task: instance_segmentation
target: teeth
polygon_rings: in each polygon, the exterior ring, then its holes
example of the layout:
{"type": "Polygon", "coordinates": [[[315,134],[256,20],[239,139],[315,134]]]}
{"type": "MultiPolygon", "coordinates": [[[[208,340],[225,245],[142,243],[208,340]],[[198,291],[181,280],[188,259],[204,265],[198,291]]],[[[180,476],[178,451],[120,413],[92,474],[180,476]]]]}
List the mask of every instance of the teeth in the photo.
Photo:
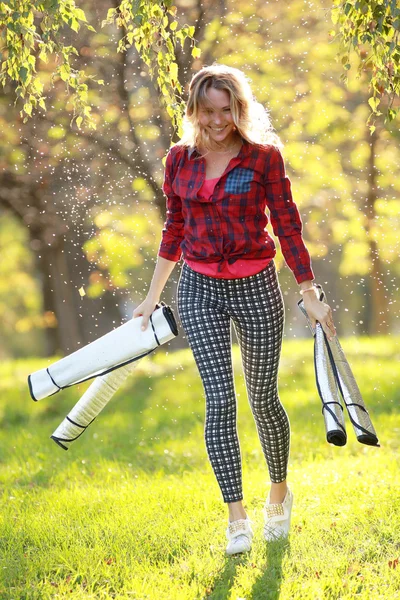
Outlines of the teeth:
{"type": "Polygon", "coordinates": [[[223,130],[225,127],[221,127],[223,128],[211,128],[215,131],[219,131],[218,132],[223,130]]]}

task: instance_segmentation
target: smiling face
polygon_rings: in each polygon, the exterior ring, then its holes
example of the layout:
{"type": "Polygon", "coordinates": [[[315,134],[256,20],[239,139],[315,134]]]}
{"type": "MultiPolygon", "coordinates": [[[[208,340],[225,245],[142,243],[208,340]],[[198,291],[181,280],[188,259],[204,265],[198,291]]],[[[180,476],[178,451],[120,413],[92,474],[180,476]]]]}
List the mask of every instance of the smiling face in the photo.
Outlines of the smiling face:
{"type": "Polygon", "coordinates": [[[219,90],[211,87],[207,89],[208,102],[199,107],[198,119],[200,126],[206,130],[212,140],[229,146],[236,139],[234,121],[231,113],[230,102],[230,94],[225,90],[219,90]]]}

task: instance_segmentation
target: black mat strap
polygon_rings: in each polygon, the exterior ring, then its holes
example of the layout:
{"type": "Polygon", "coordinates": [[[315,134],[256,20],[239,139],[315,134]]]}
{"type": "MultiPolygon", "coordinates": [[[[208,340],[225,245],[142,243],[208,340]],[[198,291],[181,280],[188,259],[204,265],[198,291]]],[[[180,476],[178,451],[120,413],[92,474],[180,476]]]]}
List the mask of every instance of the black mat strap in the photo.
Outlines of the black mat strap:
{"type": "Polygon", "coordinates": [[[69,388],[87,381],[91,380],[91,379],[105,375],[115,370],[139,360],[154,351],[154,349],[152,349],[138,356],[133,358],[126,361],[99,373],[94,374],[89,376],[85,378],[67,385],[60,387],[58,391],[69,388]]]}
{"type": "Polygon", "coordinates": [[[80,424],[75,422],[68,416],[65,418],[72,424],[80,428],[85,429],[89,426],[87,425],[88,426],[84,426],[80,424]]]}
{"type": "MultiPolygon", "coordinates": [[[[347,404],[345,400],[345,396],[343,390],[341,386],[340,379],[337,367],[330,347],[328,341],[327,336],[324,330],[322,329],[326,346],[327,346],[328,354],[332,369],[339,389],[345,403],[346,407],[351,406],[358,406],[366,412],[368,412],[365,408],[360,405],[356,403],[351,403],[347,404]]],[[[365,434],[367,435],[376,437],[373,433],[366,429],[357,422],[351,415],[349,411],[347,411],[350,420],[353,426],[354,426],[365,434]]]]}
{"type": "Polygon", "coordinates": [[[85,426],[79,425],[81,424],[76,423],[67,416],[66,419],[72,423],[72,424],[82,428],[82,431],[75,437],[69,439],[61,438],[54,436],[55,435],[50,436],[56,443],[66,450],[68,450],[68,447],[64,446],[61,442],[68,443],[72,442],[78,439],[95,419],[96,417],[85,426]]]}
{"type": "Polygon", "coordinates": [[[47,372],[52,382],[58,389],[58,391],[62,390],[63,388],[58,385],[53,378],[49,370],[49,368],[46,368],[46,372],[47,372]]]}
{"type": "Polygon", "coordinates": [[[156,341],[159,346],[161,345],[156,333],[156,331],[153,322],[152,315],[150,315],[150,321],[153,331],[154,336],[156,341]]]}
{"type": "Polygon", "coordinates": [[[339,422],[338,418],[332,409],[327,405],[334,404],[339,405],[343,413],[343,408],[340,402],[336,401],[329,402],[325,402],[323,396],[320,385],[318,379],[318,373],[316,359],[316,335],[314,338],[314,363],[316,378],[316,382],[317,388],[322,404],[322,415],[325,409],[331,416],[336,424],[340,429],[346,436],[346,431],[344,426],[339,422]]]}

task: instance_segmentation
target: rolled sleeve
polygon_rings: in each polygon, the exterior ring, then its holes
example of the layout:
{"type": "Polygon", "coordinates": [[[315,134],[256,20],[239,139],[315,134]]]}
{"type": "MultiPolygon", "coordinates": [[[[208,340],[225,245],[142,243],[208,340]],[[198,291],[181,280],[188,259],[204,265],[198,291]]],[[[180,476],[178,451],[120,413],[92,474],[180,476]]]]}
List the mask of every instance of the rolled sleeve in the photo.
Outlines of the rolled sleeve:
{"type": "Polygon", "coordinates": [[[311,266],[311,259],[302,237],[302,221],[297,207],[292,198],[290,179],[286,175],[283,157],[278,148],[274,148],[269,156],[265,183],[267,204],[270,214],[270,219],[274,234],[278,237],[285,261],[294,274],[297,283],[315,279],[311,266]]]}
{"type": "Polygon", "coordinates": [[[182,202],[180,197],[175,194],[172,187],[171,176],[173,169],[173,158],[171,149],[167,156],[162,189],[166,197],[166,204],[167,208],[166,215],[166,219],[162,231],[162,238],[159,248],[158,255],[168,260],[176,262],[180,260],[182,253],[180,246],[184,237],[184,221],[182,213],[182,202]]]}

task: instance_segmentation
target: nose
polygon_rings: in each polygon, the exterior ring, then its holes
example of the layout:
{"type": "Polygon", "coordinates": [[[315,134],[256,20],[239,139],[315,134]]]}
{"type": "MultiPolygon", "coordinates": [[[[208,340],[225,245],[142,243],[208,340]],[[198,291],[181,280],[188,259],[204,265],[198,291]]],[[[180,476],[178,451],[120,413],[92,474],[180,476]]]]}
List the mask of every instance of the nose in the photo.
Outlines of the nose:
{"type": "Polygon", "coordinates": [[[222,120],[221,116],[215,115],[214,120],[213,120],[215,125],[218,126],[221,124],[223,119],[222,120]]]}

